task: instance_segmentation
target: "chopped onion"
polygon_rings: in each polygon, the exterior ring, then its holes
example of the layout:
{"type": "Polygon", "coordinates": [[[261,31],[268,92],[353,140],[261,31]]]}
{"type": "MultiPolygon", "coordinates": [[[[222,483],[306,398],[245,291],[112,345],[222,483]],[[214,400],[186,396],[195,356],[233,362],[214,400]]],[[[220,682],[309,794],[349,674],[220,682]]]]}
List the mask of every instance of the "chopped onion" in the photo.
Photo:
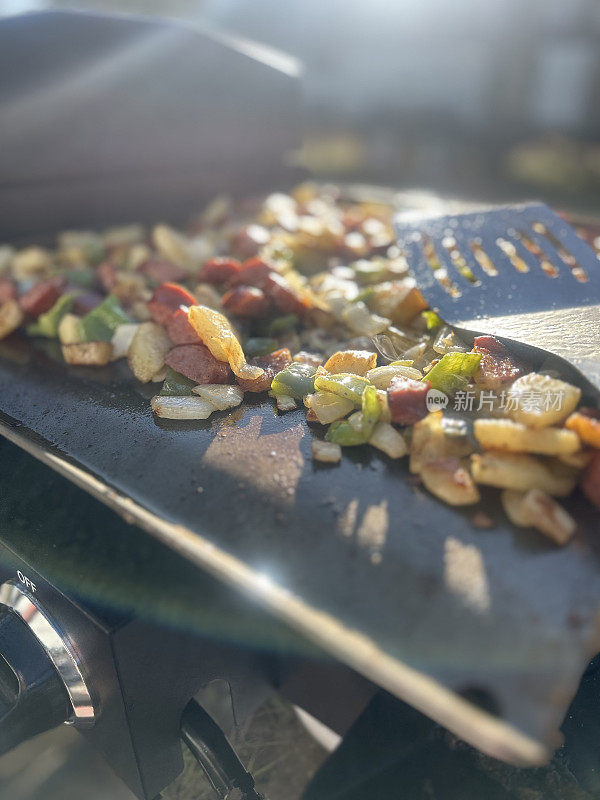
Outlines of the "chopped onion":
{"type": "Polygon", "coordinates": [[[378,389],[385,389],[389,388],[392,379],[396,377],[403,377],[421,381],[422,375],[420,371],[412,367],[397,365],[399,366],[386,365],[388,366],[377,367],[367,372],[366,377],[378,389]]]}
{"type": "Polygon", "coordinates": [[[244,393],[240,387],[236,385],[209,384],[195,386],[192,391],[211,404],[218,410],[223,410],[238,406],[243,400],[244,393]]]}
{"type": "Polygon", "coordinates": [[[117,326],[113,334],[111,341],[113,348],[113,359],[118,359],[126,356],[134,336],[139,326],[133,323],[125,323],[117,326]]]}
{"type": "Polygon", "coordinates": [[[348,305],[342,314],[343,320],[354,333],[369,336],[374,336],[381,333],[388,328],[391,323],[389,319],[371,313],[364,302],[360,301],[348,305]]]}
{"type": "Polygon", "coordinates": [[[314,439],[311,444],[312,455],[314,460],[320,461],[326,463],[337,463],[341,460],[342,452],[340,445],[330,442],[314,439]]]}
{"type": "Polygon", "coordinates": [[[370,444],[386,453],[391,458],[396,459],[405,456],[408,452],[407,446],[401,434],[387,422],[381,421],[377,423],[369,440],[370,444]]]}
{"type": "Polygon", "coordinates": [[[275,397],[278,410],[283,412],[293,410],[297,407],[295,399],[288,395],[276,395],[275,397]]]}
{"type": "Polygon", "coordinates": [[[179,396],[157,396],[151,399],[151,406],[154,413],[159,417],[169,419],[207,419],[216,409],[213,404],[199,397],[179,396]]]}
{"type": "Polygon", "coordinates": [[[355,407],[352,401],[331,392],[324,392],[320,391],[310,396],[310,404],[305,403],[314,413],[318,421],[322,424],[328,424],[344,417],[352,411],[355,407]]]}
{"type": "Polygon", "coordinates": [[[243,379],[252,380],[262,376],[264,369],[248,364],[239,341],[228,319],[217,311],[206,306],[197,305],[190,308],[188,318],[191,325],[216,359],[222,361],[228,361],[235,375],[243,379]]]}
{"type": "Polygon", "coordinates": [[[467,352],[468,348],[465,344],[458,339],[455,334],[448,326],[444,326],[438,333],[432,346],[435,352],[442,355],[449,352],[467,352]]]}

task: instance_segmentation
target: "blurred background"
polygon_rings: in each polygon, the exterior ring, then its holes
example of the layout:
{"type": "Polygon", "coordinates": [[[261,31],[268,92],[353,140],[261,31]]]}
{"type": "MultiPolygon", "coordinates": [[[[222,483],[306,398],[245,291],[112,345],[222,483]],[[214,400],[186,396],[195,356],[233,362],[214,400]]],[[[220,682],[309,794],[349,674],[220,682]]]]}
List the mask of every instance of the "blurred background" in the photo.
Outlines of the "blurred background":
{"type": "Polygon", "coordinates": [[[597,210],[600,206],[600,9],[599,0],[454,0],[327,0],[129,0],[0,0],[0,15],[45,8],[80,8],[173,17],[213,25],[282,49],[300,58],[305,64],[305,134],[301,160],[323,178],[338,176],[485,199],[536,197],[579,210],[597,210]]]}

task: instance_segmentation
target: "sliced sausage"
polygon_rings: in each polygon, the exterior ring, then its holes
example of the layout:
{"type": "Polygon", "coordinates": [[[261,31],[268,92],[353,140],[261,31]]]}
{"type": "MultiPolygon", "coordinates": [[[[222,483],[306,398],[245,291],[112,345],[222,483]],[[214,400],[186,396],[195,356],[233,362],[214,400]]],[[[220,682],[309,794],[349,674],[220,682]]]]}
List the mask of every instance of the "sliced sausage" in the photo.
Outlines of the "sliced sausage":
{"type": "Polygon", "coordinates": [[[230,382],[231,372],[228,364],[217,360],[203,344],[186,344],[173,348],[167,355],[164,362],[173,369],[199,384],[225,384],[230,382]]]}
{"type": "Polygon", "coordinates": [[[401,425],[410,425],[414,424],[427,415],[426,397],[431,385],[429,381],[420,381],[396,376],[392,381],[388,390],[388,403],[392,422],[401,425]]]}
{"type": "Polygon", "coordinates": [[[264,289],[273,271],[272,267],[265,261],[259,258],[249,258],[242,263],[240,269],[230,280],[230,286],[240,285],[253,286],[257,288],[264,289]]]}
{"type": "Polygon", "coordinates": [[[9,278],[0,279],[0,305],[9,300],[13,300],[17,298],[17,292],[15,284],[9,278]]]}
{"type": "Polygon", "coordinates": [[[58,299],[62,292],[65,286],[65,281],[63,277],[56,277],[41,282],[35,285],[20,298],[19,301],[22,311],[27,315],[35,319],[50,309],[58,299]]]}
{"type": "Polygon", "coordinates": [[[157,287],[148,303],[148,309],[153,320],[162,325],[166,326],[175,312],[181,305],[186,306],[196,305],[196,298],[184,288],[175,283],[164,283],[157,287]]]}
{"type": "Polygon", "coordinates": [[[232,251],[241,258],[250,258],[257,255],[264,245],[268,243],[270,236],[269,231],[265,228],[256,224],[252,224],[240,228],[234,235],[231,241],[232,251]]]}
{"type": "Polygon", "coordinates": [[[475,338],[473,352],[482,353],[483,357],[473,377],[475,383],[489,390],[497,389],[503,384],[514,380],[531,371],[532,367],[509,353],[503,344],[493,336],[481,336],[475,338]]]}
{"type": "Polygon", "coordinates": [[[596,452],[585,471],[581,481],[581,487],[583,492],[590,502],[594,504],[596,507],[600,508],[600,452],[596,452]]]}
{"type": "Polygon", "coordinates": [[[263,289],[267,295],[282,314],[288,314],[293,313],[299,316],[303,315],[309,307],[307,302],[296,293],[285,278],[277,273],[272,271],[267,280],[263,289]]]}
{"type": "Polygon", "coordinates": [[[230,290],[221,298],[222,306],[230,313],[241,317],[250,318],[258,318],[264,316],[270,309],[271,303],[262,290],[252,286],[236,286],[230,290]]]}
{"type": "Polygon", "coordinates": [[[105,261],[96,267],[96,274],[99,282],[104,290],[109,294],[117,283],[118,275],[117,266],[112,261],[105,261]]]}
{"type": "Polygon", "coordinates": [[[264,371],[263,375],[254,380],[238,379],[238,383],[244,391],[259,392],[266,391],[270,389],[273,377],[292,362],[292,356],[288,348],[283,348],[269,354],[253,358],[249,360],[250,364],[261,367],[264,371]]]}
{"type": "Polygon", "coordinates": [[[198,281],[217,285],[225,283],[229,281],[240,272],[242,266],[240,261],[234,258],[226,257],[215,257],[206,261],[199,274],[198,281]]]}
{"type": "Polygon", "coordinates": [[[174,345],[195,344],[201,344],[202,341],[189,321],[187,311],[179,307],[174,313],[166,326],[169,337],[174,345]]]}
{"type": "Polygon", "coordinates": [[[507,355],[507,351],[504,345],[496,338],[490,335],[483,335],[481,336],[475,337],[473,350],[476,352],[487,352],[496,355],[507,355]]]}

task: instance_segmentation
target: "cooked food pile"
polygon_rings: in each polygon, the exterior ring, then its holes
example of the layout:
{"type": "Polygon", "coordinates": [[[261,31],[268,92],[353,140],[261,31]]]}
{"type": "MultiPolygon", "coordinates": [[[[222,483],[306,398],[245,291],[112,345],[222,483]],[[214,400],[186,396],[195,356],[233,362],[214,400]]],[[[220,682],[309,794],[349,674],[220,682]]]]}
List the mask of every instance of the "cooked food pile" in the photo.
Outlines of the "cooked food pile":
{"type": "Polygon", "coordinates": [[[313,459],[331,464],[341,461],[343,447],[372,446],[393,460],[408,457],[410,470],[434,496],[453,506],[479,504],[481,484],[500,488],[505,512],[515,525],[536,528],[560,545],[575,534],[575,521],[556,499],[567,497],[578,485],[593,505],[600,507],[600,410],[579,407],[581,391],[555,374],[536,372],[492,336],[478,336],[470,347],[428,307],[410,275],[404,256],[395,245],[389,204],[345,200],[335,188],[301,184],[290,194],[272,194],[243,215],[226,198],[216,198],[185,234],[160,223],[149,234],[138,224],[111,229],[102,234],[82,231],[61,232],[55,249],[0,247],[0,339],[21,328],[31,337],[58,338],[67,364],[100,367],[125,357],[137,381],[158,384],[150,405],[157,418],[199,420],[242,404],[246,392],[272,397],[281,414],[303,405],[313,434],[313,459]]]}

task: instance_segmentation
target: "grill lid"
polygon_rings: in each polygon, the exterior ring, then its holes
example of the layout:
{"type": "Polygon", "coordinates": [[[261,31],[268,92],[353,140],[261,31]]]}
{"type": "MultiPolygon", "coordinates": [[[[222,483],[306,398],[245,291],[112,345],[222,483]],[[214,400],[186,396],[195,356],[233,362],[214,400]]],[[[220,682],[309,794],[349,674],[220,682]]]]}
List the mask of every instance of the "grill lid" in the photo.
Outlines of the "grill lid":
{"type": "Polygon", "coordinates": [[[63,227],[103,225],[131,220],[171,219],[187,215],[217,192],[252,192],[288,179],[285,155],[299,143],[299,65],[294,59],[252,43],[177,22],[57,11],[27,14],[0,21],[0,73],[11,78],[0,85],[0,113],[3,121],[0,137],[0,203],[3,209],[0,233],[13,236],[50,231],[63,227]]]}

